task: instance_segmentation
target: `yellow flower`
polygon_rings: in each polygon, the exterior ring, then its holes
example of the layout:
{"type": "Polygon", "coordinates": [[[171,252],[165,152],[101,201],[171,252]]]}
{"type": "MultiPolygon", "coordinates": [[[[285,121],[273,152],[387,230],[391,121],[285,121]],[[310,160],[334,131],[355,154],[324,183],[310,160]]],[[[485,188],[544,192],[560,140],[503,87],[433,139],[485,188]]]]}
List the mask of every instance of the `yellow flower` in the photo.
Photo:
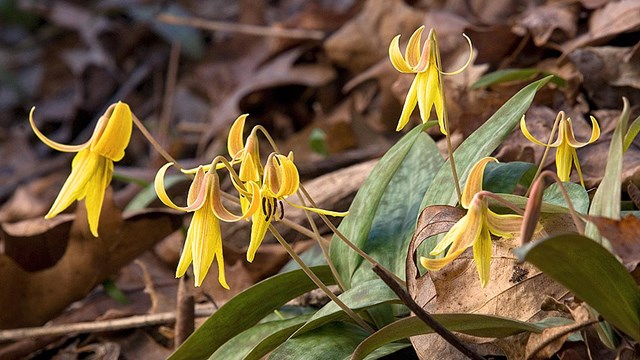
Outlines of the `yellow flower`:
{"type": "Polygon", "coordinates": [[[248,114],[242,114],[234,122],[229,132],[227,144],[229,154],[232,159],[232,163],[240,163],[239,178],[243,181],[259,181],[263,171],[260,161],[259,146],[259,142],[255,131],[252,131],[245,144],[243,140],[243,133],[244,127],[248,114]]]}
{"type": "Polygon", "coordinates": [[[471,49],[470,57],[465,65],[460,69],[451,73],[445,73],[441,71],[439,50],[435,32],[432,28],[422,50],[420,50],[422,33],[426,27],[422,26],[413,33],[408,42],[404,57],[400,50],[399,43],[400,35],[396,36],[392,41],[389,48],[389,55],[394,68],[403,73],[415,73],[416,75],[407,94],[396,131],[404,128],[408,122],[411,114],[417,103],[422,121],[426,123],[433,107],[435,107],[440,129],[443,134],[447,134],[444,117],[445,105],[441,75],[454,75],[464,70],[470,63],[472,59],[472,46],[469,38],[464,35],[468,42],[471,49]]]}
{"type": "Polygon", "coordinates": [[[491,234],[501,237],[513,237],[519,232],[523,216],[496,214],[488,208],[488,201],[482,192],[482,185],[483,173],[487,163],[492,161],[497,162],[496,158],[486,157],[475,164],[470,173],[461,200],[461,205],[468,210],[467,214],[456,223],[430,253],[432,255],[437,255],[445,253],[444,257],[436,259],[421,257],[420,262],[427,269],[433,271],[439,270],[459,256],[468,248],[473,246],[473,253],[482,287],[486,287],[490,277],[491,247],[491,234]]]}
{"type": "MultiPolygon", "coordinates": [[[[224,288],[230,289],[225,279],[222,239],[219,220],[228,221],[236,221],[244,219],[257,209],[258,202],[251,202],[247,215],[237,216],[230,213],[223,205],[221,201],[221,194],[218,176],[215,172],[215,166],[211,166],[209,171],[205,173],[203,165],[197,168],[194,179],[189,189],[186,207],[181,207],[174,204],[168,196],[164,187],[164,175],[172,163],[168,163],[161,168],[156,175],[154,182],[155,191],[162,202],[169,207],[177,210],[194,213],[187,234],[184,247],[176,271],[176,277],[182,277],[191,263],[193,263],[195,287],[201,285],[214,259],[217,259],[218,271],[218,281],[224,288]]],[[[257,186],[252,186],[252,195],[255,199],[259,198],[259,190],[257,186]]]]}
{"type": "Polygon", "coordinates": [[[586,143],[582,143],[576,140],[572,126],[572,122],[570,118],[565,116],[564,112],[560,111],[555,121],[554,127],[558,126],[559,130],[557,138],[555,142],[551,144],[546,144],[533,137],[527,129],[524,114],[520,122],[520,128],[526,138],[536,144],[543,146],[548,146],[557,148],[556,153],[556,162],[557,174],[561,181],[569,181],[573,163],[575,163],[576,169],[578,173],[581,185],[584,187],[584,182],[577,155],[576,149],[595,142],[600,137],[600,128],[595,118],[591,115],[592,129],[592,133],[590,138],[586,143]]]}
{"type": "Polygon", "coordinates": [[[61,144],[51,140],[41,133],[36,126],[33,118],[34,108],[30,112],[30,124],[36,136],[48,146],[59,151],[68,152],[78,152],[72,162],[72,170],[54,203],[45,218],[52,218],[67,208],[76,200],[85,199],[89,228],[94,237],[98,237],[98,224],[105,191],[111,180],[114,167],[113,162],[121,160],[131,137],[132,127],[132,116],[129,106],[121,102],[110,106],[105,113],[98,121],[92,136],[86,143],[78,145],[69,145],[61,144]]]}

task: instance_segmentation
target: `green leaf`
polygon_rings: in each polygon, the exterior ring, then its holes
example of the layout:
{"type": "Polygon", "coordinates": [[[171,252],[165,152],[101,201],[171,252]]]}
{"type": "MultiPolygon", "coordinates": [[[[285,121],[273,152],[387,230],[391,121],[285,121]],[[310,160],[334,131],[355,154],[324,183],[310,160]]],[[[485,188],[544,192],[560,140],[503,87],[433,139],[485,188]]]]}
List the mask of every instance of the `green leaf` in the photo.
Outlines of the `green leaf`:
{"type": "MultiPolygon", "coordinates": [[[[465,182],[468,173],[475,163],[482,158],[491,154],[514,129],[522,116],[529,107],[537,91],[545,85],[552,78],[549,76],[533,83],[522,89],[510,99],[489,119],[463,142],[454,153],[455,162],[459,176],[465,182]]],[[[454,205],[458,202],[454,186],[454,181],[448,160],[439,170],[424,197],[420,209],[432,205],[454,205]]]]}
{"type": "MultiPolygon", "coordinates": [[[[571,200],[575,210],[580,213],[586,214],[589,208],[589,196],[585,189],[579,184],[568,182],[563,182],[563,183],[568,195],[571,200]]],[[[543,199],[543,203],[554,205],[567,208],[568,206],[558,184],[554,183],[544,190],[543,199]]]]}
{"type": "MultiPolygon", "coordinates": [[[[542,328],[534,324],[523,322],[516,320],[495,316],[479,314],[431,314],[438,322],[449,330],[480,337],[505,337],[526,331],[540,333],[542,328]]],[[[433,330],[421,320],[415,316],[401,319],[381,329],[367,338],[361,343],[357,347],[352,356],[352,360],[358,360],[362,359],[374,350],[386,344],[416,335],[433,333],[433,330]]]]}
{"type": "MultiPolygon", "coordinates": [[[[625,135],[630,114],[630,108],[627,99],[623,97],[623,110],[620,116],[619,121],[612,136],[604,176],[593,198],[590,210],[588,215],[602,216],[614,219],[620,219],[621,179],[624,135],[625,135]]],[[[610,244],[600,234],[595,225],[588,222],[584,233],[589,237],[609,248],[610,244]]]]}
{"type": "MultiPolygon", "coordinates": [[[[148,184],[126,205],[125,211],[141,210],[147,207],[155,201],[158,200],[153,184],[148,184]]],[[[180,182],[190,180],[183,175],[171,175],[165,177],[164,182],[165,188],[168,189],[180,182]]]]}
{"type": "MultiPolygon", "coordinates": [[[[377,349],[368,355],[364,360],[376,360],[395,353],[401,350],[412,346],[410,342],[405,343],[391,343],[383,346],[377,349]]],[[[349,358],[345,358],[345,360],[350,360],[351,356],[347,357],[349,358]]],[[[390,357],[393,359],[397,358],[400,359],[399,357],[390,357]]],[[[412,352],[415,354],[415,351],[412,352]]]]}
{"type": "Polygon", "coordinates": [[[520,260],[530,262],[547,275],[570,290],[594,309],[607,321],[636,340],[640,342],[640,290],[623,265],[606,249],[599,244],[586,237],[575,234],[565,234],[534,242],[513,250],[520,260]]]}
{"type": "MultiPolygon", "coordinates": [[[[508,69],[500,70],[484,75],[473,84],[471,85],[471,89],[476,89],[486,87],[497,84],[514,81],[528,81],[540,75],[546,76],[554,74],[534,68],[524,68],[522,69],[508,69]]],[[[566,86],[566,82],[567,81],[555,75],[551,81],[560,86],[566,86]]]]}
{"type": "Polygon", "coordinates": [[[312,331],[290,339],[274,350],[269,357],[271,359],[289,359],[304,360],[333,359],[343,359],[349,356],[360,342],[366,338],[368,333],[358,326],[349,323],[339,322],[335,322],[323,326],[312,331]]]}
{"type": "Polygon", "coordinates": [[[633,142],[636,137],[640,131],[640,116],[638,116],[631,124],[624,138],[624,149],[623,147],[624,152],[626,152],[633,142]]]}
{"type": "MultiPolygon", "coordinates": [[[[406,251],[418,215],[420,198],[431,181],[436,169],[440,167],[443,161],[435,143],[423,130],[434,124],[428,123],[414,128],[389,150],[372,171],[355,198],[349,210],[349,215],[341,222],[340,231],[351,241],[400,277],[404,277],[404,264],[406,251]]],[[[362,263],[363,259],[343,243],[338,237],[334,236],[331,245],[331,257],[346,286],[350,287],[353,282],[362,281],[376,277],[366,264],[358,279],[354,280],[353,275],[362,263]]]]}
{"type": "MultiPolygon", "coordinates": [[[[341,300],[350,308],[356,311],[368,308],[379,304],[395,302],[399,302],[399,300],[393,291],[380,279],[376,278],[356,284],[338,297],[341,300]]],[[[312,316],[313,317],[292,336],[295,336],[319,327],[325,324],[342,318],[346,316],[339,306],[332,301],[327,304],[312,316]]]]}
{"type": "Polygon", "coordinates": [[[322,129],[318,128],[314,128],[311,132],[308,140],[310,149],[316,153],[325,156],[329,154],[326,142],[326,133],[322,129]]]}
{"type": "Polygon", "coordinates": [[[497,163],[491,162],[487,164],[483,176],[483,189],[495,193],[512,193],[518,184],[526,185],[530,184],[536,171],[536,166],[530,163],[517,161],[515,162],[497,163]]]}
{"type": "MultiPolygon", "coordinates": [[[[198,359],[207,358],[222,345],[235,336],[256,324],[267,315],[294,298],[316,288],[315,284],[306,276],[302,270],[297,270],[277,275],[260,282],[242,292],[234,297],[204,322],[169,358],[173,360],[184,359],[198,359]]],[[[313,272],[327,285],[336,284],[328,267],[312,267],[313,272]]]]}
{"type": "Polygon", "coordinates": [[[301,326],[312,316],[308,314],[285,320],[273,321],[259,324],[244,331],[225,343],[215,352],[211,355],[210,359],[241,360],[259,359],[266,355],[285,341],[301,326]]]}
{"type": "Polygon", "coordinates": [[[102,282],[104,290],[108,296],[115,300],[121,304],[129,304],[130,302],[126,295],[120,290],[112,279],[108,279],[102,282]]]}

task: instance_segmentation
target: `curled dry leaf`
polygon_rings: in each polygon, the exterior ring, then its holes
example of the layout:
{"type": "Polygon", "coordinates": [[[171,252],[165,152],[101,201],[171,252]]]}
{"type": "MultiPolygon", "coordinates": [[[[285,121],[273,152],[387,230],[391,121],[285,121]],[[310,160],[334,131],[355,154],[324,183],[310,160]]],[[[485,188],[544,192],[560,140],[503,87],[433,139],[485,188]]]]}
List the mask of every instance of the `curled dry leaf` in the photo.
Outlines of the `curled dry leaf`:
{"type": "Polygon", "coordinates": [[[595,224],[600,232],[610,241],[613,251],[622,261],[625,266],[630,270],[635,269],[640,263],[640,228],[640,219],[633,215],[629,215],[619,220],[596,216],[590,216],[589,220],[595,224]]]}
{"type": "Polygon", "coordinates": [[[549,4],[533,8],[525,12],[513,28],[513,32],[523,37],[527,31],[531,33],[536,46],[545,46],[549,41],[560,42],[575,37],[577,30],[577,20],[579,7],[572,4],[549,4]]]}
{"type": "MultiPolygon", "coordinates": [[[[421,254],[414,254],[421,243],[429,237],[447,231],[465,213],[461,209],[445,206],[433,206],[425,208],[419,217],[415,234],[409,247],[409,253],[407,257],[407,287],[414,300],[425,308],[435,313],[450,312],[478,313],[503,316],[524,321],[540,318],[542,314],[540,307],[545,295],[557,299],[567,295],[566,289],[545,276],[533,266],[526,263],[518,264],[511,251],[516,245],[516,239],[495,239],[492,245],[491,280],[485,289],[480,286],[471,248],[440,271],[430,272],[419,278],[415,260],[421,254]]],[[[574,227],[569,216],[555,214],[554,216],[543,216],[541,221],[545,232],[550,233],[565,231],[574,227]]],[[[421,358],[428,358],[434,346],[444,346],[437,337],[426,335],[412,338],[412,343],[421,358]]],[[[488,346],[483,349],[490,349],[499,344],[488,339],[465,337],[468,341],[488,346]]]]}
{"type": "Polygon", "coordinates": [[[97,285],[166,236],[176,230],[181,224],[181,217],[174,212],[163,210],[151,210],[132,213],[123,217],[113,206],[108,194],[100,221],[100,238],[94,238],[90,233],[86,221],[85,207],[81,204],[73,221],[73,216],[62,216],[50,222],[37,219],[2,227],[0,233],[8,254],[0,254],[0,309],[0,329],[42,325],[66,308],[69,304],[82,298],[97,285]],[[20,242],[28,242],[31,250],[27,257],[19,255],[18,250],[26,248],[20,242]],[[49,254],[32,260],[39,251],[49,254]]]}

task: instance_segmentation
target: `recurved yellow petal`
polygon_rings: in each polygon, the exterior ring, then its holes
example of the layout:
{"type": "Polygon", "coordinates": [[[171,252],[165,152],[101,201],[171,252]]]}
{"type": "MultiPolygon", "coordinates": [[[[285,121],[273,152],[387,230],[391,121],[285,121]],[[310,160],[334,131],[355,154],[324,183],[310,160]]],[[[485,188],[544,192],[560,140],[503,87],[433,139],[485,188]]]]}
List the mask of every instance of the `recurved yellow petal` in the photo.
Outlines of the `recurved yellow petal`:
{"type": "Polygon", "coordinates": [[[400,35],[398,35],[390,42],[389,53],[390,59],[392,64],[399,72],[406,73],[411,73],[413,72],[411,68],[404,59],[400,50],[399,43],[400,35]]]}
{"type": "Polygon", "coordinates": [[[285,202],[293,207],[313,212],[319,214],[335,217],[344,217],[348,215],[350,213],[347,211],[345,212],[341,212],[328,210],[317,208],[304,206],[290,202],[289,201],[285,199],[285,202]]]}
{"type": "Polygon", "coordinates": [[[33,118],[33,115],[35,111],[35,107],[33,107],[30,112],[29,119],[31,127],[34,132],[39,139],[48,146],[56,150],[64,152],[78,152],[88,147],[93,139],[90,139],[86,142],[82,144],[78,145],[68,145],[59,143],[49,139],[38,129],[33,118]]]}
{"type": "Polygon", "coordinates": [[[505,237],[507,238],[516,236],[520,231],[522,223],[523,217],[519,215],[509,214],[497,214],[491,210],[487,210],[486,220],[490,232],[500,237],[505,237]]]}
{"type": "Polygon", "coordinates": [[[245,148],[244,144],[243,135],[244,127],[248,114],[243,114],[238,117],[234,122],[230,129],[228,137],[227,145],[229,154],[233,160],[235,159],[237,154],[245,148]]]}
{"type": "Polygon", "coordinates": [[[211,196],[211,209],[216,216],[220,219],[227,222],[234,222],[246,219],[253,215],[259,208],[261,200],[260,197],[260,187],[254,182],[249,182],[244,185],[248,186],[251,194],[251,202],[243,210],[242,215],[236,215],[229,211],[222,203],[221,193],[218,176],[216,174],[212,174],[213,178],[211,196]]]}
{"type": "Polygon", "coordinates": [[[198,168],[195,178],[190,187],[188,198],[194,202],[190,204],[188,203],[186,207],[181,207],[177,205],[171,200],[166,192],[164,185],[164,177],[167,170],[174,163],[167,163],[157,171],[154,181],[154,188],[158,197],[162,203],[171,208],[176,210],[188,212],[189,211],[194,211],[201,208],[205,203],[207,191],[206,187],[208,182],[204,180],[204,173],[202,168],[198,168]]]}
{"type": "MultiPolygon", "coordinates": [[[[527,128],[525,120],[525,116],[523,115],[520,121],[520,128],[524,136],[529,140],[538,145],[543,146],[547,146],[547,144],[540,141],[531,135],[527,128]]],[[[560,133],[557,139],[554,143],[553,143],[548,146],[552,147],[556,147],[559,146],[562,140],[561,134],[560,133]]]]}
{"type": "Polygon", "coordinates": [[[124,156],[125,150],[129,143],[132,131],[132,114],[128,105],[119,101],[118,103],[111,105],[100,119],[96,128],[91,146],[92,151],[114,161],[120,161],[124,156]]]}
{"type": "Polygon", "coordinates": [[[576,140],[574,132],[572,126],[572,122],[570,118],[566,118],[566,140],[572,148],[580,148],[585,146],[594,142],[599,138],[600,134],[600,128],[598,124],[596,119],[591,115],[592,129],[592,133],[590,138],[588,141],[583,143],[576,140]]]}
{"type": "Polygon", "coordinates": [[[471,202],[473,198],[478,192],[482,191],[483,176],[486,165],[490,162],[498,162],[497,158],[489,157],[484,157],[477,162],[472,168],[469,173],[462,195],[461,200],[461,205],[465,208],[469,208],[471,202]]]}
{"type": "Polygon", "coordinates": [[[405,59],[410,68],[414,70],[420,61],[421,55],[421,35],[425,28],[424,24],[423,26],[414,31],[409,40],[405,52],[405,59]]]}

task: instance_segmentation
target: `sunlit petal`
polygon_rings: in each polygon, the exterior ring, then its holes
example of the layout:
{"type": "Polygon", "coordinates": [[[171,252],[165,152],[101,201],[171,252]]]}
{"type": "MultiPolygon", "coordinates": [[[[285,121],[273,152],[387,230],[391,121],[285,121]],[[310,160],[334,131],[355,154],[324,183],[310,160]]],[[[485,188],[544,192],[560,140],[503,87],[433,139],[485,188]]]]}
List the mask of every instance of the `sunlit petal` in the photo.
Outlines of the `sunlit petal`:
{"type": "Polygon", "coordinates": [[[176,278],[182,277],[186,272],[193,259],[192,254],[192,246],[193,240],[196,235],[195,231],[191,231],[191,225],[186,237],[184,246],[178,264],[176,268],[176,278]]]}
{"type": "MultiPolygon", "coordinates": [[[[164,177],[167,170],[174,163],[167,163],[157,171],[154,181],[154,188],[158,197],[163,204],[173,209],[181,211],[194,211],[202,207],[205,201],[206,193],[206,181],[196,181],[192,182],[189,192],[189,194],[199,194],[193,201],[194,202],[185,207],[181,207],[177,205],[171,200],[166,192],[164,185],[164,177]]],[[[204,175],[200,167],[199,172],[204,175]]],[[[193,195],[191,195],[192,199],[193,195]]]]}
{"type": "Polygon", "coordinates": [[[418,90],[420,79],[417,75],[413,81],[408,91],[403,107],[397,127],[395,131],[400,131],[406,126],[410,119],[410,117],[418,102],[418,90]]]}
{"type": "Polygon", "coordinates": [[[570,118],[566,118],[566,129],[567,127],[566,136],[566,140],[572,148],[580,148],[592,143],[598,139],[600,135],[600,128],[595,118],[592,115],[591,119],[592,123],[592,133],[590,139],[586,142],[580,142],[576,140],[572,125],[572,122],[570,118]]]}
{"type": "Polygon", "coordinates": [[[222,246],[222,242],[219,221],[210,210],[208,206],[195,211],[189,231],[195,231],[195,236],[192,245],[192,251],[195,285],[200,287],[213,261],[218,248],[222,246]]]}
{"type": "Polygon", "coordinates": [[[523,217],[519,215],[509,214],[497,214],[489,209],[486,215],[486,219],[488,227],[490,232],[495,235],[501,237],[513,237],[517,235],[520,231],[522,223],[523,217]]]}
{"type": "Polygon", "coordinates": [[[302,209],[313,212],[319,214],[335,217],[343,217],[348,215],[349,213],[348,211],[344,212],[341,212],[328,210],[317,208],[304,206],[287,201],[289,200],[284,199],[285,202],[293,207],[300,209],[302,209]]]}
{"type": "Polygon", "coordinates": [[[465,231],[468,227],[468,216],[466,215],[454,224],[440,241],[436,245],[429,254],[435,256],[442,254],[454,241],[454,240],[463,236],[465,231]]]}
{"type": "Polygon", "coordinates": [[[498,162],[497,158],[489,157],[484,157],[474,164],[468,175],[462,195],[461,200],[461,204],[464,208],[468,208],[473,198],[478,192],[482,191],[483,177],[484,172],[486,165],[490,162],[498,162]]]}
{"type": "MultiPolygon", "coordinates": [[[[527,139],[536,144],[542,146],[547,146],[547,144],[540,141],[531,135],[527,128],[525,120],[524,114],[520,121],[520,128],[523,134],[527,139]]],[[[548,146],[552,147],[556,147],[559,146],[562,140],[560,133],[557,139],[554,143],[553,143],[548,146]]]]}
{"type": "Polygon", "coordinates": [[[244,144],[243,135],[244,127],[248,114],[243,114],[238,117],[234,122],[230,129],[228,137],[227,146],[229,154],[233,160],[239,152],[244,148],[244,144]]]}
{"type": "Polygon", "coordinates": [[[227,222],[234,222],[246,219],[253,215],[259,208],[261,200],[260,197],[260,190],[258,185],[254,182],[249,182],[244,185],[249,186],[251,193],[251,201],[245,210],[244,208],[242,215],[236,215],[231,212],[223,205],[222,200],[218,176],[212,173],[213,178],[212,182],[211,201],[211,209],[216,216],[220,219],[227,222]]]}
{"type": "Polygon", "coordinates": [[[261,208],[254,212],[252,219],[252,226],[250,243],[247,252],[247,261],[252,262],[259,247],[264,239],[274,213],[276,204],[274,199],[270,197],[262,197],[261,208]]]}
{"type": "Polygon", "coordinates": [[[413,72],[411,68],[404,59],[400,50],[399,43],[400,35],[397,35],[391,42],[389,48],[389,56],[392,64],[399,72],[406,73],[411,73],[413,72]]]}
{"type": "Polygon", "coordinates": [[[129,143],[132,131],[132,114],[128,105],[122,102],[118,102],[108,108],[104,115],[101,118],[99,122],[104,124],[104,126],[97,126],[93,138],[91,146],[92,151],[113,161],[120,161],[124,156],[125,150],[129,143]]]}
{"type": "Polygon", "coordinates": [[[59,143],[49,139],[36,127],[35,122],[33,118],[35,107],[33,107],[30,112],[29,119],[31,127],[34,132],[39,139],[48,146],[56,150],[64,152],[77,152],[82,150],[88,147],[91,143],[91,139],[84,143],[79,145],[68,145],[59,143]]]}
{"type": "Polygon", "coordinates": [[[439,270],[450,263],[463,253],[467,249],[460,249],[457,251],[448,253],[446,257],[434,259],[425,257],[420,257],[420,262],[422,266],[431,271],[435,271],[439,270]]]}
{"type": "Polygon", "coordinates": [[[49,212],[45,216],[45,218],[52,218],[64,210],[76,200],[85,196],[87,183],[94,177],[97,172],[102,171],[100,168],[101,162],[100,156],[92,153],[89,149],[84,149],[76,154],[72,163],[72,170],[69,176],[65,182],[49,212]]]}
{"type": "Polygon", "coordinates": [[[482,288],[486,287],[487,284],[490,278],[490,268],[492,248],[491,240],[491,236],[487,228],[483,228],[481,233],[474,244],[473,247],[474,260],[476,264],[482,288]]]}
{"type": "Polygon", "coordinates": [[[405,51],[405,59],[407,64],[413,69],[417,66],[420,60],[420,56],[421,50],[420,52],[421,42],[421,35],[425,28],[424,24],[416,30],[411,36],[407,44],[407,47],[405,51]]]}
{"type": "Polygon", "coordinates": [[[88,222],[90,230],[93,236],[98,237],[98,225],[106,188],[107,188],[112,178],[114,166],[112,161],[104,157],[100,157],[99,164],[94,177],[86,184],[87,188],[85,198],[88,222]]]}
{"type": "Polygon", "coordinates": [[[570,181],[570,176],[575,150],[567,143],[563,143],[557,148],[556,159],[556,164],[557,172],[558,176],[561,181],[570,181]]]}

